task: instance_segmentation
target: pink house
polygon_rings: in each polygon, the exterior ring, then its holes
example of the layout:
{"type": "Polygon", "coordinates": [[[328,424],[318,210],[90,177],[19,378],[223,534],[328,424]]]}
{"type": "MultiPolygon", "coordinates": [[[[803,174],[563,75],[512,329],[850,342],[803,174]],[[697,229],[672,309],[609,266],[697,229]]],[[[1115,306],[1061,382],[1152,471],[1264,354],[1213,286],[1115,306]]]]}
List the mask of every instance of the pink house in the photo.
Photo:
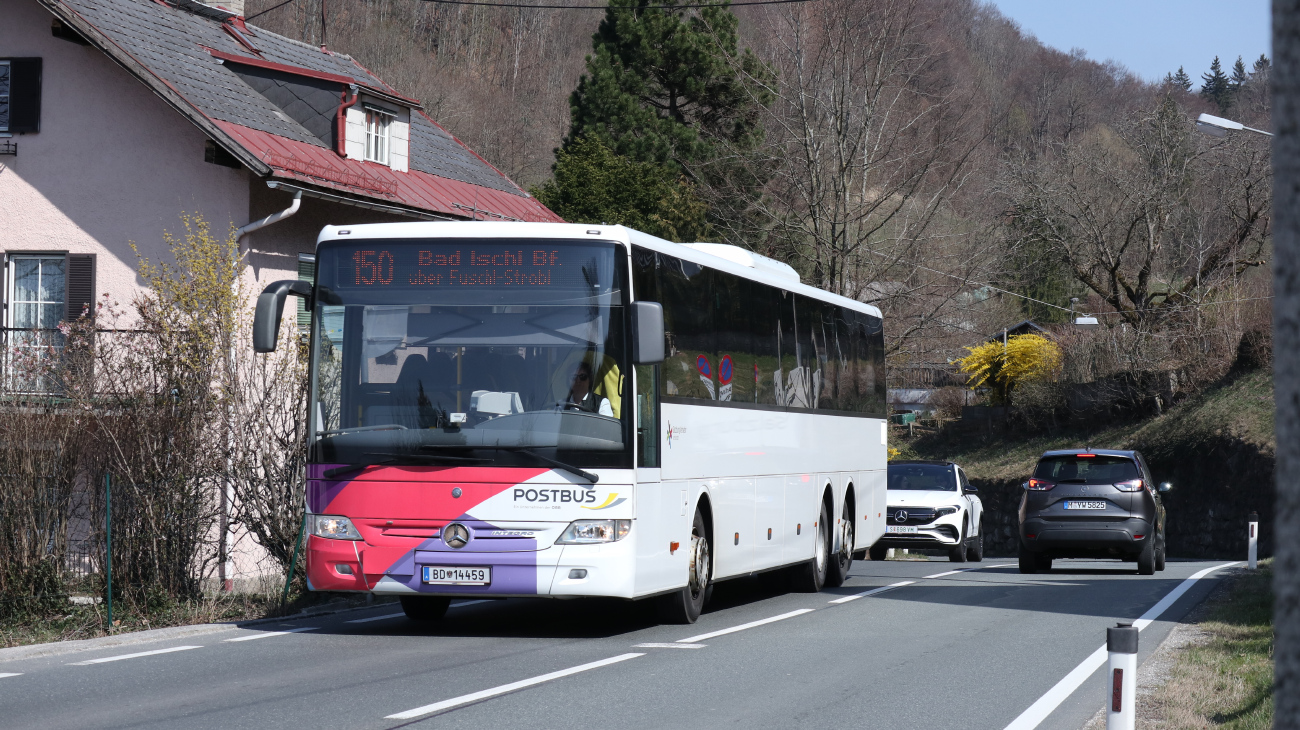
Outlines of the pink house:
{"type": "Polygon", "coordinates": [[[418,101],[407,98],[347,56],[294,41],[244,23],[241,0],[211,6],[191,0],[5,0],[0,33],[0,250],[4,251],[3,326],[9,329],[50,328],[105,292],[126,303],[139,288],[133,240],[145,257],[159,258],[163,230],[178,231],[180,213],[201,213],[218,230],[239,226],[251,276],[258,284],[311,272],[315,235],[323,225],[420,219],[558,221],[558,217],[424,114],[418,101]]]}

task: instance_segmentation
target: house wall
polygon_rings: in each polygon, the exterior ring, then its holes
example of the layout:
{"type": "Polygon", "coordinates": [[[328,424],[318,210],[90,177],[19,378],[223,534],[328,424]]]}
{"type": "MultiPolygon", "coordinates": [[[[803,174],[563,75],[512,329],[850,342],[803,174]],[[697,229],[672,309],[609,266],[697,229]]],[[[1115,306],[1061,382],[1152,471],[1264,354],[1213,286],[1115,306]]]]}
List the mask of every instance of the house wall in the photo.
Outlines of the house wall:
{"type": "Polygon", "coordinates": [[[7,253],[24,251],[98,253],[96,291],[126,303],[141,289],[131,242],[137,243],[140,254],[157,260],[164,251],[162,231],[179,232],[181,212],[200,213],[218,230],[248,222],[248,172],[203,162],[205,135],[99,50],[52,37],[51,15],[32,0],[5,3],[4,21],[0,23],[0,56],[31,56],[43,58],[40,132],[15,136],[19,155],[0,157],[0,249],[7,253]]]}
{"type": "MultiPolygon", "coordinates": [[[[249,172],[204,162],[205,134],[151,92],[144,84],[95,49],[52,37],[50,14],[32,0],[5,2],[4,20],[0,22],[0,57],[39,57],[43,59],[41,124],[39,133],[13,136],[20,150],[17,157],[0,157],[0,252],[97,253],[96,292],[128,305],[143,288],[131,242],[136,243],[139,255],[156,261],[169,259],[162,232],[181,233],[181,213],[199,213],[218,234],[289,206],[292,195],[271,189],[249,172]]],[[[305,197],[296,216],[246,236],[249,288],[253,296],[269,281],[297,277],[297,253],[314,251],[316,235],[324,224],[387,222],[403,219],[363,209],[305,197]]],[[[235,531],[229,575],[241,586],[276,567],[245,532],[235,531]]]]}

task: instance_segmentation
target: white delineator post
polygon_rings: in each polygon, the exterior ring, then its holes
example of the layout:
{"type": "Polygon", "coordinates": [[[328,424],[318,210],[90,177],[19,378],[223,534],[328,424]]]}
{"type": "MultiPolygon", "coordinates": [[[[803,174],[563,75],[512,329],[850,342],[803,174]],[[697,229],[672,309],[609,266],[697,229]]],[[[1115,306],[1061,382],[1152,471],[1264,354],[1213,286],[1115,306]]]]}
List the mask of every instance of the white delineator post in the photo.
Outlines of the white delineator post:
{"type": "Polygon", "coordinates": [[[1107,730],[1134,730],[1135,723],[1136,662],[1139,631],[1131,622],[1119,622],[1116,627],[1107,628],[1107,648],[1109,655],[1107,678],[1107,730]]]}
{"type": "Polygon", "coordinates": [[[1259,518],[1257,513],[1253,511],[1248,516],[1248,566],[1250,570],[1255,570],[1257,566],[1258,540],[1258,528],[1259,518]]]}

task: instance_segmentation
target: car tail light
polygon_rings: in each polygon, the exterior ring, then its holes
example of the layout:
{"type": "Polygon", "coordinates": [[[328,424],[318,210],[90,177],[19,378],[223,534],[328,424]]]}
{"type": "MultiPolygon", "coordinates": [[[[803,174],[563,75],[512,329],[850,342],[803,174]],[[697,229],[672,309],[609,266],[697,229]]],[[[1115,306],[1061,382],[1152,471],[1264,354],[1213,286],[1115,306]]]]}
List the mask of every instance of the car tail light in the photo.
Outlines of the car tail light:
{"type": "Polygon", "coordinates": [[[1027,489],[1033,491],[1046,491],[1052,489],[1055,485],[1054,483],[1044,480],[1034,478],[1030,478],[1027,484],[1027,489]]]}
{"type": "Polygon", "coordinates": [[[1117,483],[1114,486],[1121,491],[1130,492],[1142,491],[1144,484],[1143,479],[1135,479],[1117,483]]]}
{"type": "Polygon", "coordinates": [[[1141,540],[1146,536],[1143,534],[1136,534],[1132,536],[1134,540],[1141,540]]]}

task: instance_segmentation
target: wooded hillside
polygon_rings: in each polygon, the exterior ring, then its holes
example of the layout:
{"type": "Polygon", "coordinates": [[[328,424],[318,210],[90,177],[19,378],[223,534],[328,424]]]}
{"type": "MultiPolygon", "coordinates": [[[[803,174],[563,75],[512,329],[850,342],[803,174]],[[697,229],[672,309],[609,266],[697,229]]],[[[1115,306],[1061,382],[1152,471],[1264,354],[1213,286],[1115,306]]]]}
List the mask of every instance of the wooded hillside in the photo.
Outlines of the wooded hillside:
{"type": "MultiPolygon", "coordinates": [[[[609,10],[497,8],[405,0],[296,0],[250,20],[255,25],[351,55],[399,89],[422,100],[433,118],[568,219],[624,220],[670,238],[724,240],[786,260],[813,284],[878,304],[886,312],[891,362],[895,368],[947,362],[1004,327],[1030,317],[1041,324],[1065,323],[1074,296],[1078,312],[1098,313],[1104,327],[1063,337],[1070,378],[1092,380],[1132,372],[1174,372],[1183,383],[1208,382],[1228,369],[1244,332],[1266,327],[1271,193],[1267,144],[1248,136],[1211,137],[1195,132],[1194,117],[1203,110],[1268,129],[1267,59],[1235,64],[1230,72],[1208,58],[1203,93],[1193,92],[1190,72],[1173,68],[1162,84],[1147,84],[1123,68],[1045,47],[991,7],[972,0],[829,0],[717,10],[647,10],[628,0],[614,0],[609,10]],[[646,63],[686,49],[727,96],[693,117],[678,102],[703,104],[646,63]],[[667,125],[685,129],[694,143],[654,147],[646,141],[667,125]],[[621,180],[645,180],[640,200],[620,200],[621,180]],[[605,180],[600,204],[582,199],[596,179],[605,180]],[[553,179],[555,149],[563,147],[561,174],[553,179]]],[[[250,18],[281,0],[251,0],[250,18]]],[[[593,0],[547,0],[546,5],[590,5],[593,0]]]]}

